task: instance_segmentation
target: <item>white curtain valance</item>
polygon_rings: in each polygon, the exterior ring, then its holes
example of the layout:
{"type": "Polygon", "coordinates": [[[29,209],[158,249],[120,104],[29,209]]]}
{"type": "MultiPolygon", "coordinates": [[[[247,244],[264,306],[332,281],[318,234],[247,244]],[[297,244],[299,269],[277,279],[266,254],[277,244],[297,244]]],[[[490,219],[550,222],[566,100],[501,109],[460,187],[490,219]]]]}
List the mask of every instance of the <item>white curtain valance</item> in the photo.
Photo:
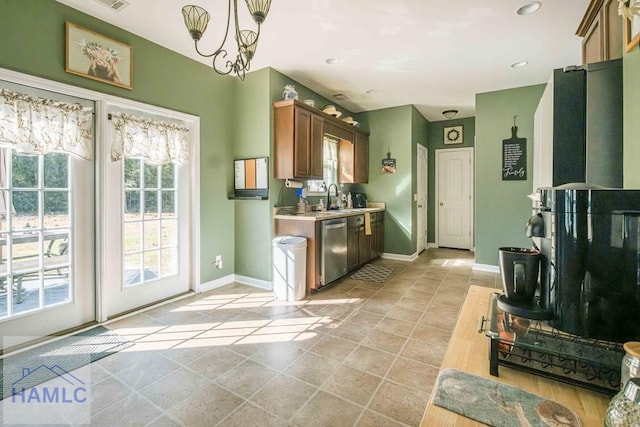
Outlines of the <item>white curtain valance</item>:
{"type": "Polygon", "coordinates": [[[14,147],[17,151],[28,154],[45,154],[53,152],[66,152],[90,160],[93,152],[93,117],[92,110],[86,108],[79,104],[72,104],[11,91],[0,88],[0,144],[14,147]]]}
{"type": "Polygon", "coordinates": [[[125,158],[139,158],[150,164],[159,165],[171,163],[186,164],[189,157],[189,146],[187,137],[189,130],[186,126],[177,123],[161,121],[123,113],[116,113],[111,115],[111,120],[113,124],[114,135],[111,147],[111,158],[113,162],[125,158]]]}

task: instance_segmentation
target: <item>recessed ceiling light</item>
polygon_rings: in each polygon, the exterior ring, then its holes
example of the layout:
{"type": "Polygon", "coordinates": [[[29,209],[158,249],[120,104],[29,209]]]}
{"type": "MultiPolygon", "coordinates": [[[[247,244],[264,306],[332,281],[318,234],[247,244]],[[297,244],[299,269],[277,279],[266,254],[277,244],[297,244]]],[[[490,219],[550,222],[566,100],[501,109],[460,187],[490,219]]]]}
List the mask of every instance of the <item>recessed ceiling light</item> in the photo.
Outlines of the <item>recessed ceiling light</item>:
{"type": "Polygon", "coordinates": [[[337,58],[330,57],[325,60],[326,63],[330,65],[335,65],[339,63],[339,59],[337,58]]]}
{"type": "Polygon", "coordinates": [[[519,15],[527,15],[532,14],[539,10],[540,9],[542,5],[540,1],[534,1],[529,3],[525,4],[517,9],[516,13],[519,15]]]}
{"type": "Polygon", "coordinates": [[[521,68],[526,66],[527,64],[528,66],[528,61],[519,61],[510,65],[511,68],[521,68]]]}

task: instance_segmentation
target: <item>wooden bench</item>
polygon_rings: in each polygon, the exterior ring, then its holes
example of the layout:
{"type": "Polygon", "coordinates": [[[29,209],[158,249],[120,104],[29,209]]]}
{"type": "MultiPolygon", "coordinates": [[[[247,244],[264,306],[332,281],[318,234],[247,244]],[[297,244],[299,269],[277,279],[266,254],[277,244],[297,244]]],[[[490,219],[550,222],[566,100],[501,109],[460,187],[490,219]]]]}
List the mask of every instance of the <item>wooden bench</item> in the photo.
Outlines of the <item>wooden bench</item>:
{"type": "MultiPolygon", "coordinates": [[[[41,268],[45,273],[49,270],[59,270],[63,268],[69,267],[70,258],[67,254],[61,255],[43,256],[42,268],[39,259],[18,259],[13,261],[12,274],[16,280],[15,286],[16,298],[16,303],[22,303],[22,283],[25,278],[32,277],[39,277],[39,273],[41,268]]],[[[3,290],[6,292],[7,286],[6,282],[7,278],[8,268],[7,264],[0,264],[0,291],[3,290]]]]}

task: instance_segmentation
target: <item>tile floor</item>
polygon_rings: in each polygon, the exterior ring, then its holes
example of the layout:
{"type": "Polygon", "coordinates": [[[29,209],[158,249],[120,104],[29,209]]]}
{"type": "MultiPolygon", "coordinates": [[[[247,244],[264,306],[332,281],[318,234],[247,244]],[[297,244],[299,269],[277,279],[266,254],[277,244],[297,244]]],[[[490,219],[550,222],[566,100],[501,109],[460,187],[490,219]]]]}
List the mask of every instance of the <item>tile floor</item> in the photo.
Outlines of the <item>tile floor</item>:
{"type": "Polygon", "coordinates": [[[419,425],[451,333],[469,285],[499,287],[498,274],[472,271],[473,254],[467,251],[428,249],[413,263],[379,260],[375,263],[395,268],[392,277],[384,284],[345,279],[328,289],[296,303],[276,301],[272,293],[239,284],[234,284],[158,307],[107,325],[136,343],[132,347],[91,364],[91,418],[84,421],[95,425],[222,426],[413,426],[419,425]]]}

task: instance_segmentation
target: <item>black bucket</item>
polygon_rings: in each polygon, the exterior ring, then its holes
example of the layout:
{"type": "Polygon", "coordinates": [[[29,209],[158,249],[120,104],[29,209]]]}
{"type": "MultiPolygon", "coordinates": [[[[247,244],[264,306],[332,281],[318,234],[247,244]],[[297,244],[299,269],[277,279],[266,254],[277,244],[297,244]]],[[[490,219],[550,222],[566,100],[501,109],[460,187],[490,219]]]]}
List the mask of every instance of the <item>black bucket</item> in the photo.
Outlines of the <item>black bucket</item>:
{"type": "Polygon", "coordinates": [[[499,248],[499,259],[504,293],[510,302],[521,304],[531,304],[534,299],[538,281],[540,258],[540,252],[532,249],[505,247],[499,248]]]}

